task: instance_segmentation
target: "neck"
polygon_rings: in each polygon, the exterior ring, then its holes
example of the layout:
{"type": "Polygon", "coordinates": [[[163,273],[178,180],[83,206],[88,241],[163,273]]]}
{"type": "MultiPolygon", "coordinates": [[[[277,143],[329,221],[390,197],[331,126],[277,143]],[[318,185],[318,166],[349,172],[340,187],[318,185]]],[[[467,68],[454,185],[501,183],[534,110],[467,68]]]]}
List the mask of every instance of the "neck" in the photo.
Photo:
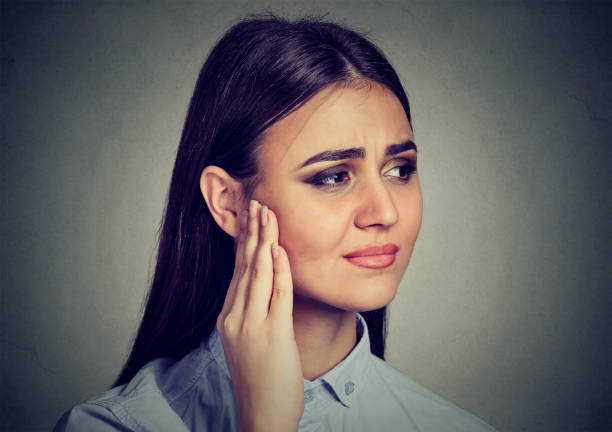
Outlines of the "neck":
{"type": "Polygon", "coordinates": [[[321,376],[338,364],[350,353],[356,343],[356,313],[336,308],[298,295],[294,295],[293,310],[293,327],[301,361],[304,378],[311,381],[321,376]]]}

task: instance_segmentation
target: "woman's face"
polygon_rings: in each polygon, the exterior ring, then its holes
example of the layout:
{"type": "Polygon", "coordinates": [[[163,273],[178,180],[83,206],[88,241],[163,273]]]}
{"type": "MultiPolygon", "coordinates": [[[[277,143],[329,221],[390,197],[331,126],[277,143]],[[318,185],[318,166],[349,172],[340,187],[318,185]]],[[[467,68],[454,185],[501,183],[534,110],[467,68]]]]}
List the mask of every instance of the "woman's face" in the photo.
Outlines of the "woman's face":
{"type": "Polygon", "coordinates": [[[409,262],[422,220],[422,197],[416,169],[417,154],[411,128],[400,102],[391,91],[377,84],[355,88],[328,87],[317,94],[303,106],[268,129],[259,153],[261,181],[254,190],[253,197],[271,208],[278,216],[280,235],[279,242],[288,252],[294,287],[294,302],[309,299],[348,311],[368,311],[384,306],[394,298],[401,278],[409,262]],[[372,246],[384,246],[383,250],[368,251],[379,255],[358,258],[346,256],[372,246]]]}

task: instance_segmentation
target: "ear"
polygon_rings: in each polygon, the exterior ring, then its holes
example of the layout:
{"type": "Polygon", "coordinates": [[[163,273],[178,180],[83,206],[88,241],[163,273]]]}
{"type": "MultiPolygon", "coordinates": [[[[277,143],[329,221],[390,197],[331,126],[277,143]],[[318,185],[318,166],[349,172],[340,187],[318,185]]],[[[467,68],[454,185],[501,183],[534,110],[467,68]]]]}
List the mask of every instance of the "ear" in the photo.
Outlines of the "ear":
{"type": "Polygon", "coordinates": [[[200,189],[204,199],[213,217],[218,225],[227,233],[233,237],[237,237],[239,230],[239,216],[244,206],[241,199],[242,193],[242,187],[241,183],[234,179],[222,168],[215,166],[207,166],[202,172],[200,179],[200,189]]]}

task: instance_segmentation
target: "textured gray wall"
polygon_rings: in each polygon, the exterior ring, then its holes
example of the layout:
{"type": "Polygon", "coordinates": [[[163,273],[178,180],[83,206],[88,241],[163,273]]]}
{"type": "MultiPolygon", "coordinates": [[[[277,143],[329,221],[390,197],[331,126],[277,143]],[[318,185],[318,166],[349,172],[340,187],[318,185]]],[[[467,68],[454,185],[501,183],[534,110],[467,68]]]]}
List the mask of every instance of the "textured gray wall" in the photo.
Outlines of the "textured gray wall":
{"type": "Polygon", "coordinates": [[[369,31],[400,72],[412,105],[425,207],[422,231],[398,295],[391,306],[389,361],[411,377],[503,431],[602,431],[611,426],[611,259],[612,181],[611,120],[612,111],[610,3],[510,2],[317,2],[307,9],[288,2],[240,2],[155,3],[90,1],[90,2],[2,3],[2,222],[1,291],[2,428],[11,431],[48,431],[66,408],[107,388],[122,365],[139,319],[141,303],[153,268],[155,240],[186,108],[201,64],[214,41],[240,16],[268,8],[293,17],[304,12],[330,12],[330,16],[369,31]]]}

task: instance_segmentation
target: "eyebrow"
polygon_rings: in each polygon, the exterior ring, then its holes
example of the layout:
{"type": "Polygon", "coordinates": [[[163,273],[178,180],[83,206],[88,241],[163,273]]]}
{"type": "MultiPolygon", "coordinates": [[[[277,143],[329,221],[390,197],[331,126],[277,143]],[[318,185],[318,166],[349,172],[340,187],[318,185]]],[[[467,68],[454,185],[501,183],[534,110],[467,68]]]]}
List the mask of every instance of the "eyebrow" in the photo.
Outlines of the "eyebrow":
{"type": "MultiPolygon", "coordinates": [[[[365,148],[350,148],[348,149],[328,151],[324,151],[313,156],[306,160],[298,169],[302,168],[308,165],[320,162],[329,161],[334,161],[348,159],[365,158],[365,148]]],[[[385,156],[390,156],[398,154],[405,151],[412,150],[417,151],[416,145],[413,141],[409,140],[402,143],[388,145],[385,151],[385,156]]]]}

